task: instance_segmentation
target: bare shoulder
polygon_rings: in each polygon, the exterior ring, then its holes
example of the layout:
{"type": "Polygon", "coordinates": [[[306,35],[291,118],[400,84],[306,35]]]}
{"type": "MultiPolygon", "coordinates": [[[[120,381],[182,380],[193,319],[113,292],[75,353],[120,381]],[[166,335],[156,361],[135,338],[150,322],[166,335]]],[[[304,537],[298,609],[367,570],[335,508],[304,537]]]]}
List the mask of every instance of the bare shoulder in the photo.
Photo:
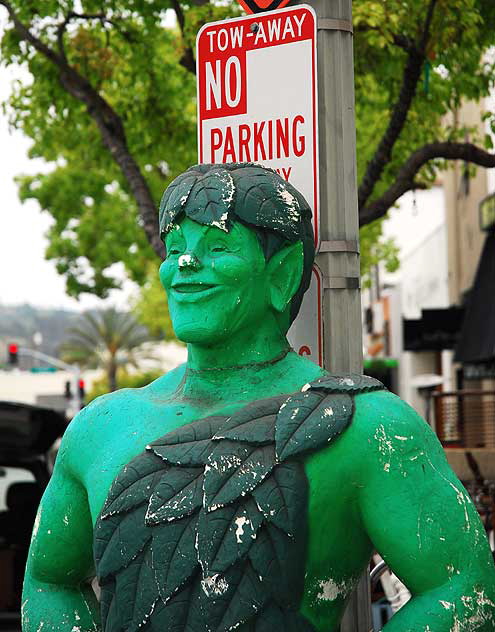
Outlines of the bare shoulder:
{"type": "Polygon", "coordinates": [[[155,406],[172,393],[181,382],[184,370],[183,365],[158,378],[147,386],[140,388],[126,388],[98,397],[79,412],[70,423],[63,437],[57,461],[59,460],[76,473],[80,468],[81,463],[89,459],[91,454],[98,451],[98,447],[103,443],[108,443],[108,438],[124,432],[135,421],[136,417],[142,418],[155,406]]]}
{"type": "Polygon", "coordinates": [[[384,389],[356,395],[354,400],[355,406],[353,425],[358,426],[361,433],[374,435],[376,431],[390,433],[410,432],[422,434],[430,428],[422,417],[407,403],[399,397],[388,390],[384,389]]]}
{"type": "Polygon", "coordinates": [[[416,463],[429,462],[441,467],[447,463],[441,444],[435,434],[426,422],[412,407],[399,397],[385,390],[361,394],[355,397],[355,410],[349,438],[359,443],[362,458],[360,462],[363,468],[379,465],[379,469],[386,473],[402,470],[406,462],[416,463]]]}

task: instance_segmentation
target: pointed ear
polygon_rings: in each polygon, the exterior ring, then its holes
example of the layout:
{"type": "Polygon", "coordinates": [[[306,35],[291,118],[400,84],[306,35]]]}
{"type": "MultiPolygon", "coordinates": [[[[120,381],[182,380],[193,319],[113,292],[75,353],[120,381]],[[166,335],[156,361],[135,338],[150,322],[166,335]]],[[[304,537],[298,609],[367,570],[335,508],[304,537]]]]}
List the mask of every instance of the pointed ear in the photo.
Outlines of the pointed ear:
{"type": "Polygon", "coordinates": [[[286,246],[272,255],[267,265],[268,279],[269,285],[268,289],[272,307],[278,312],[283,313],[286,309],[300,285],[303,269],[303,248],[301,241],[286,246]]]}

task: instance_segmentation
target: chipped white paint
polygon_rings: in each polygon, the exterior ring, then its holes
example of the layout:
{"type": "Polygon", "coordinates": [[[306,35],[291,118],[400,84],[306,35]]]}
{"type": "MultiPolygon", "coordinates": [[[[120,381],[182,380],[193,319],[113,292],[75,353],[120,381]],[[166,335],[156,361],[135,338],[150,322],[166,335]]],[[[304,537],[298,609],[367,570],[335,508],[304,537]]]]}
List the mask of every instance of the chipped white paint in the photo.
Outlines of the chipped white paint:
{"type": "Polygon", "coordinates": [[[486,597],[484,589],[478,590],[474,589],[474,590],[476,597],[476,601],[478,605],[487,605],[493,608],[495,608],[495,604],[492,600],[487,597],[486,597]]]}
{"type": "Polygon", "coordinates": [[[63,520],[64,525],[67,526],[68,526],[69,522],[69,518],[68,515],[64,515],[63,520]]]}
{"type": "Polygon", "coordinates": [[[295,221],[299,220],[300,215],[299,210],[299,205],[296,199],[283,185],[278,185],[278,193],[287,206],[287,209],[289,213],[291,218],[295,221]]]}
{"type": "Polygon", "coordinates": [[[383,458],[385,462],[383,467],[384,471],[389,472],[391,464],[391,458],[395,451],[391,439],[387,435],[383,424],[379,424],[374,434],[374,438],[378,444],[378,450],[383,458]]]}
{"type": "Polygon", "coordinates": [[[309,390],[311,386],[310,383],[306,383],[301,389],[301,392],[305,392],[309,390]]]}
{"type": "MultiPolygon", "coordinates": [[[[221,171],[218,175],[219,178],[222,182],[222,200],[228,208],[233,200],[235,191],[235,187],[233,179],[230,173],[225,171],[221,171]]],[[[222,217],[223,218],[225,214],[225,220],[227,215],[226,212],[222,217]]]]}
{"type": "Polygon", "coordinates": [[[29,601],[29,599],[25,599],[25,600],[21,605],[21,623],[23,628],[26,628],[29,623],[29,619],[26,613],[26,607],[29,601]]]}
{"type": "Polygon", "coordinates": [[[223,222],[216,220],[212,220],[210,224],[212,226],[220,229],[221,230],[225,232],[228,232],[228,229],[225,222],[223,222]]]}
{"type": "Polygon", "coordinates": [[[394,438],[401,441],[406,441],[410,438],[404,436],[396,435],[394,435],[394,438]]]}
{"type": "Polygon", "coordinates": [[[333,408],[332,407],[328,407],[324,409],[323,414],[326,417],[333,416],[334,414],[333,408]]]}
{"type": "MultiPolygon", "coordinates": [[[[457,502],[462,506],[464,511],[465,525],[466,531],[470,531],[470,522],[468,513],[467,508],[467,504],[466,499],[462,491],[455,485],[450,481],[448,481],[450,486],[455,490],[457,502]]],[[[448,480],[444,476],[443,479],[448,480]]]]}
{"type": "Polygon", "coordinates": [[[461,601],[466,610],[460,619],[456,614],[454,617],[454,624],[450,632],[469,632],[480,629],[495,629],[494,611],[495,603],[486,596],[483,589],[479,590],[474,588],[474,597],[466,595],[461,596],[461,601]],[[486,623],[490,623],[490,628],[484,628],[486,623]],[[487,606],[491,609],[489,610],[485,607],[487,606]]]}
{"type": "Polygon", "coordinates": [[[201,580],[201,584],[203,592],[209,597],[213,595],[220,596],[224,594],[228,589],[229,585],[225,579],[219,576],[219,574],[214,574],[216,575],[208,576],[201,580]]]}
{"type": "Polygon", "coordinates": [[[209,464],[205,468],[205,473],[210,469],[215,470],[220,473],[224,473],[231,469],[238,468],[242,464],[242,460],[236,455],[220,455],[217,460],[210,460],[209,464]]]}
{"type": "Polygon", "coordinates": [[[375,432],[374,437],[379,443],[379,451],[383,454],[389,453],[394,451],[394,449],[391,440],[388,438],[383,424],[380,424],[375,432]]]}
{"type": "Polygon", "coordinates": [[[178,263],[179,268],[183,267],[187,267],[194,266],[196,263],[196,259],[190,254],[184,254],[179,256],[178,263]]]}
{"type": "Polygon", "coordinates": [[[444,608],[447,610],[452,609],[454,609],[454,604],[450,602],[442,600],[439,600],[439,602],[442,606],[444,608]]]}
{"type": "Polygon", "coordinates": [[[352,587],[352,582],[341,581],[337,582],[330,578],[328,579],[319,581],[318,584],[319,591],[316,598],[321,601],[333,601],[339,598],[345,598],[352,587]]]}
{"type": "Polygon", "coordinates": [[[293,411],[291,415],[290,420],[296,419],[295,418],[299,412],[299,407],[296,407],[293,411]]]}
{"type": "Polygon", "coordinates": [[[342,379],[341,382],[343,385],[351,387],[355,386],[355,383],[353,379],[349,377],[346,377],[342,379]]]}
{"type": "Polygon", "coordinates": [[[244,526],[247,525],[253,530],[253,526],[250,520],[244,516],[236,518],[235,522],[236,526],[236,530],[235,534],[237,543],[242,543],[242,537],[244,534],[244,526]]]}
{"type": "Polygon", "coordinates": [[[149,619],[153,613],[155,609],[156,605],[159,600],[160,599],[156,599],[152,604],[150,609],[148,613],[145,614],[142,621],[138,626],[139,627],[143,626],[149,619]]]}
{"type": "Polygon", "coordinates": [[[37,513],[35,518],[32,535],[32,538],[35,538],[37,534],[39,529],[42,512],[42,509],[40,508],[37,513]]]}

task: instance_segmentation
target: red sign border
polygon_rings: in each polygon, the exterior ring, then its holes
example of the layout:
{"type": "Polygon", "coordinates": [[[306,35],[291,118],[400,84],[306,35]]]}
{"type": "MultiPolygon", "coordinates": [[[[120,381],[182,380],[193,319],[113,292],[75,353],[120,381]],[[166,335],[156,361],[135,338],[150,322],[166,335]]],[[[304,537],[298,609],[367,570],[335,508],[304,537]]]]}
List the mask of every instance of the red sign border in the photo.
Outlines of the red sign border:
{"type": "Polygon", "coordinates": [[[238,0],[239,3],[244,10],[249,14],[254,15],[265,12],[282,9],[291,1],[289,0],[273,0],[266,8],[262,8],[257,5],[256,0],[238,0]],[[253,5],[257,9],[255,10],[253,9],[253,5]]]}

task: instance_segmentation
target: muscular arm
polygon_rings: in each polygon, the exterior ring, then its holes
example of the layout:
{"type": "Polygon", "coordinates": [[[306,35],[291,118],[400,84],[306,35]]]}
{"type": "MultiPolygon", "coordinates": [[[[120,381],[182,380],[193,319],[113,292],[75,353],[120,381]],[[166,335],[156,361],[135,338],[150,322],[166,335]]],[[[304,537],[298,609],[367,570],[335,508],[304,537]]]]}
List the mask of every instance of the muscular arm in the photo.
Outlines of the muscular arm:
{"type": "Polygon", "coordinates": [[[384,628],[384,632],[487,632],[495,630],[495,568],[480,519],[464,488],[448,465],[442,448],[434,434],[427,425],[407,404],[387,393],[378,393],[358,398],[355,423],[367,428],[366,447],[362,462],[362,487],[359,500],[364,525],[374,545],[392,569],[412,592],[413,598],[384,628]],[[365,419],[374,421],[366,425],[365,419]]]}
{"type": "Polygon", "coordinates": [[[69,430],[64,438],[53,476],[41,502],[34,528],[26,572],[22,603],[22,626],[24,632],[53,632],[87,632],[99,629],[98,603],[87,580],[91,575],[93,565],[92,544],[92,523],[85,489],[73,472],[70,463],[70,453],[75,449],[73,433],[69,430]]]}

